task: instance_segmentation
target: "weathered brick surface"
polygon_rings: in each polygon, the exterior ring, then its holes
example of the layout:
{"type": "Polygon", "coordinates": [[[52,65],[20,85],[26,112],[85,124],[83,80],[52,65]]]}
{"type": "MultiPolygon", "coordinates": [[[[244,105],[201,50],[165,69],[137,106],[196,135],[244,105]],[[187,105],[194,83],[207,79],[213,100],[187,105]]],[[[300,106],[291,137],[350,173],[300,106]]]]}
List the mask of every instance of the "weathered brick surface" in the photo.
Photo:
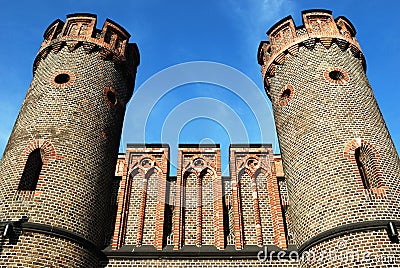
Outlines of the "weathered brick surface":
{"type": "MultiPolygon", "coordinates": [[[[288,211],[296,245],[301,245],[307,240],[326,230],[345,224],[384,219],[400,220],[399,193],[400,161],[365,74],[365,61],[355,36],[353,26],[343,16],[335,20],[328,11],[309,11],[303,13],[304,26],[295,28],[293,20],[289,17],[268,31],[270,42],[260,44],[259,58],[265,83],[266,91],[272,101],[290,202],[288,211]],[[282,105],[282,90],[289,85],[294,88],[288,101],[282,105]],[[365,186],[362,181],[361,168],[365,171],[369,186],[365,186]],[[361,149],[360,164],[356,160],[356,149],[361,149]]],[[[378,237],[372,233],[359,236],[370,241],[359,241],[360,244],[377,245],[384,244],[389,245],[389,237],[378,237]]],[[[317,246],[319,250],[331,250],[329,243],[317,246]]],[[[348,264],[344,267],[367,267],[348,264]]],[[[398,251],[397,246],[392,246],[393,250],[398,251]]]]}
{"type": "MultiPolygon", "coordinates": [[[[82,15],[68,17],[66,24],[56,20],[45,34],[45,40],[35,61],[34,76],[11,135],[0,165],[0,221],[12,221],[27,217],[29,223],[37,223],[64,229],[81,236],[101,248],[104,243],[110,208],[111,180],[114,175],[115,166],[126,103],[132,94],[132,81],[135,76],[129,76],[129,70],[125,66],[126,60],[125,55],[136,53],[127,43],[129,37],[122,28],[107,21],[103,32],[95,29],[95,17],[82,15]],[[35,189],[17,190],[30,153],[39,148],[43,164],[35,189]],[[112,88],[115,95],[108,96],[104,94],[106,88],[112,88]],[[112,35],[111,41],[103,40],[100,35],[110,35],[110,30],[112,35]],[[110,107],[110,98],[115,97],[114,104],[110,107]],[[102,55],[106,50],[109,57],[102,55]],[[51,29],[55,30],[49,35],[51,29]]],[[[88,252],[74,250],[75,244],[58,241],[50,236],[46,239],[34,235],[28,239],[23,234],[14,246],[10,248],[7,254],[3,249],[0,253],[0,263],[28,266],[31,261],[26,256],[35,245],[45,259],[50,255],[66,254],[67,258],[59,266],[74,267],[72,259],[94,259],[88,252]],[[13,250],[20,252],[20,257],[10,259],[8,254],[13,254],[13,250]],[[47,240],[59,245],[52,248],[52,244],[42,244],[47,240]]],[[[87,261],[82,261],[81,267],[93,266],[87,261]]],[[[136,67],[139,62],[134,62],[132,57],[128,63],[136,67]]],[[[42,257],[36,256],[39,264],[42,257]]]]}
{"type": "Polygon", "coordinates": [[[101,267],[97,258],[89,251],[76,244],[66,240],[54,237],[50,235],[46,235],[30,232],[26,232],[17,238],[18,242],[16,243],[12,242],[7,239],[2,243],[1,250],[0,267],[4,268],[15,267],[61,267],[66,268],[75,267],[79,268],[96,267],[101,267]]]}

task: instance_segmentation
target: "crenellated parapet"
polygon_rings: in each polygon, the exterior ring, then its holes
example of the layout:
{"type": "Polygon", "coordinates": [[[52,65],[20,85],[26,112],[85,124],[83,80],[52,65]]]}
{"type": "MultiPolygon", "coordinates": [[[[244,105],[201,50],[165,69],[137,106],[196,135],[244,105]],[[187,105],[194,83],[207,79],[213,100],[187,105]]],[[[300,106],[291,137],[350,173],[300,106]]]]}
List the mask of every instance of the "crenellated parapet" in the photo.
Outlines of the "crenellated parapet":
{"type": "Polygon", "coordinates": [[[366,68],[365,59],[359,44],[355,36],[357,31],[349,20],[342,16],[334,19],[331,11],[325,10],[307,10],[302,12],[303,25],[296,27],[292,17],[288,16],[277,23],[267,32],[270,41],[261,41],[258,51],[258,63],[262,66],[261,70],[264,78],[265,87],[269,88],[269,78],[275,75],[276,66],[284,64],[287,55],[297,56],[300,47],[303,46],[309,49],[313,49],[316,43],[320,43],[328,50],[334,42],[343,51],[348,51],[361,61],[365,71],[366,68]]]}
{"type": "Polygon", "coordinates": [[[127,82],[132,82],[138,66],[140,62],[139,52],[136,43],[129,43],[130,34],[122,27],[108,18],[101,29],[96,29],[97,15],[82,13],[68,15],[65,23],[57,18],[46,30],[44,34],[44,39],[34,62],[33,71],[35,72],[41,61],[45,59],[50,52],[58,53],[65,46],[72,52],[82,46],[86,53],[91,53],[98,50],[100,56],[105,60],[111,60],[118,64],[123,65],[126,70],[127,78],[127,82]]]}

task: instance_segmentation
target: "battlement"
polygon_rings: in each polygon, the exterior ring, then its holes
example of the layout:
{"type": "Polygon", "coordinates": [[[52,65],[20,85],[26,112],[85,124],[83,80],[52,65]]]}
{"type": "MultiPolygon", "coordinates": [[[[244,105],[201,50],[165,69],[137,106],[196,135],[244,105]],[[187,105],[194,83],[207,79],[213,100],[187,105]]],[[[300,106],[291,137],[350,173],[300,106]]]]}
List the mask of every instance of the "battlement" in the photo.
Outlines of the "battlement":
{"type": "Polygon", "coordinates": [[[49,52],[53,51],[56,53],[66,45],[71,52],[82,46],[88,54],[98,50],[101,57],[106,60],[112,60],[118,63],[124,63],[126,65],[130,80],[136,74],[136,69],[140,62],[140,58],[138,49],[136,43],[129,43],[130,34],[122,27],[114,21],[107,19],[101,29],[96,29],[97,16],[92,14],[81,13],[67,15],[65,23],[59,19],[55,20],[46,30],[43,35],[44,39],[35,60],[33,70],[35,71],[43,59],[45,59],[49,52]]]}
{"type": "Polygon", "coordinates": [[[344,51],[349,49],[352,54],[361,61],[365,70],[366,68],[364,56],[356,38],[356,30],[350,21],[346,18],[342,16],[334,19],[331,11],[318,9],[308,10],[302,12],[302,17],[303,25],[296,26],[291,15],[276,23],[267,33],[269,41],[262,41],[259,46],[258,53],[258,62],[262,67],[262,74],[264,78],[265,86],[269,87],[268,77],[274,77],[276,65],[284,64],[287,54],[297,56],[300,46],[304,46],[311,50],[315,45],[319,41],[325,48],[329,49],[334,42],[344,51]]]}

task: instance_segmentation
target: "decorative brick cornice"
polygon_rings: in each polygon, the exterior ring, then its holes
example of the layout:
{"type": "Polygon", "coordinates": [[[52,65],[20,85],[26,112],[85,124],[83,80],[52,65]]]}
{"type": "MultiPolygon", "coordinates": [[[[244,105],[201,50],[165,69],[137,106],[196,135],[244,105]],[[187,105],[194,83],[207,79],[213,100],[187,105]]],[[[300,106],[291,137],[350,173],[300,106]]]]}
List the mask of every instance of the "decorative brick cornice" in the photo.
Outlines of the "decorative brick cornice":
{"type": "Polygon", "coordinates": [[[101,29],[96,29],[96,15],[79,13],[68,15],[65,23],[58,19],[53,22],[47,29],[44,34],[44,40],[33,64],[34,74],[41,61],[45,59],[50,52],[58,53],[66,45],[71,52],[82,46],[86,53],[91,53],[95,51],[99,51],[99,55],[105,60],[111,60],[119,64],[124,68],[126,81],[130,89],[133,88],[134,80],[136,73],[136,69],[140,62],[139,50],[135,43],[129,43],[130,34],[122,27],[108,18],[101,29]]]}
{"type": "Polygon", "coordinates": [[[320,42],[325,48],[329,49],[334,42],[344,51],[348,49],[353,55],[361,61],[365,71],[366,67],[365,59],[355,35],[356,32],[352,24],[345,17],[338,17],[335,21],[330,11],[324,10],[309,10],[303,12],[302,16],[303,20],[303,26],[296,27],[291,16],[285,18],[276,24],[267,32],[270,41],[261,41],[258,51],[258,61],[262,68],[262,76],[264,77],[266,89],[269,87],[269,83],[268,78],[275,76],[276,65],[284,64],[287,55],[297,56],[300,45],[311,49],[315,46],[316,42],[320,42]]]}

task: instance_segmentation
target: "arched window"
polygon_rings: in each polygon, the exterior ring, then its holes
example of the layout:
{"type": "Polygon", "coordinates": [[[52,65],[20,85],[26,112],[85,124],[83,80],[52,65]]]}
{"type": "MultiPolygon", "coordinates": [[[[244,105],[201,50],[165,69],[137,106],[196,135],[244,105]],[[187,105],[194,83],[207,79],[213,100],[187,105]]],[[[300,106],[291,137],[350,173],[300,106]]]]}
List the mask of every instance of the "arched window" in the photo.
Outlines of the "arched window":
{"type": "Polygon", "coordinates": [[[38,148],[33,151],[29,155],[25,165],[24,171],[23,171],[21,179],[19,183],[18,190],[23,191],[35,191],[43,164],[40,147],[38,148]]]}
{"type": "Polygon", "coordinates": [[[387,188],[384,182],[383,174],[381,171],[379,159],[381,158],[381,156],[376,148],[369,142],[363,139],[359,138],[355,138],[347,143],[344,149],[344,157],[350,160],[355,169],[356,174],[355,175],[359,178],[358,183],[366,190],[365,193],[368,193],[371,198],[384,198],[385,194],[385,191],[387,188]]]}
{"type": "Polygon", "coordinates": [[[363,144],[354,150],[354,154],[357,165],[361,179],[365,189],[369,189],[378,188],[384,185],[381,179],[381,176],[379,170],[379,166],[377,158],[375,153],[372,147],[363,144]]]}
{"type": "Polygon", "coordinates": [[[361,155],[361,147],[360,147],[355,150],[355,157],[359,172],[365,189],[369,189],[370,188],[370,184],[368,179],[366,170],[365,165],[363,162],[365,162],[362,156],[361,155]]]}

